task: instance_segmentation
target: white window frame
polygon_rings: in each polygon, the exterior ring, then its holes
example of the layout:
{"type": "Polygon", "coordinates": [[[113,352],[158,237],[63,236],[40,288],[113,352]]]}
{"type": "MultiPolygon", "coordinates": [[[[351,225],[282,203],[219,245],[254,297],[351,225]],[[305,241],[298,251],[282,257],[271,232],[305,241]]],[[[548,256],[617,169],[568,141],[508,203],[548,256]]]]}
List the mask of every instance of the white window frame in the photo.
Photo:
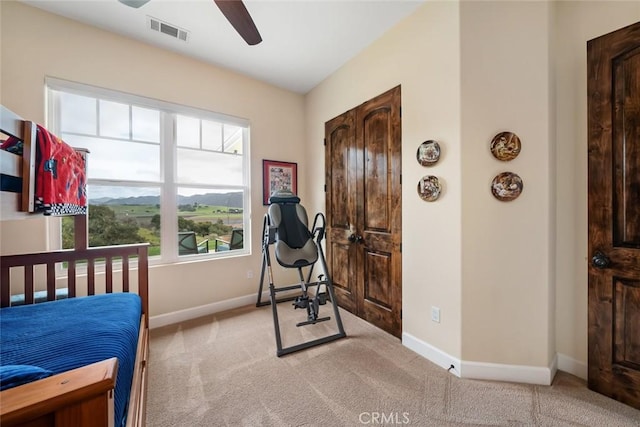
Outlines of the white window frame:
{"type": "MultiPolygon", "coordinates": [[[[60,112],[59,101],[52,91],[59,91],[160,110],[161,139],[160,144],[160,182],[132,181],[124,181],[97,179],[88,180],[89,185],[131,186],[127,184],[158,187],[160,191],[161,239],[159,256],[150,257],[149,261],[151,265],[198,261],[251,255],[251,194],[250,122],[245,119],[150,98],[46,76],[45,83],[47,127],[53,134],[59,134],[60,112]],[[241,185],[224,186],[204,184],[200,185],[182,185],[176,182],[177,154],[175,119],[168,120],[171,116],[182,115],[243,127],[243,148],[242,153],[243,181],[241,185]],[[236,191],[243,191],[243,228],[245,237],[242,249],[205,254],[178,255],[178,216],[177,193],[178,187],[184,187],[236,191]],[[170,200],[177,201],[173,203],[166,202],[170,200]]],[[[89,154],[88,167],[91,168],[91,154],[89,154]]],[[[59,237],[61,227],[57,227],[59,237]]]]}

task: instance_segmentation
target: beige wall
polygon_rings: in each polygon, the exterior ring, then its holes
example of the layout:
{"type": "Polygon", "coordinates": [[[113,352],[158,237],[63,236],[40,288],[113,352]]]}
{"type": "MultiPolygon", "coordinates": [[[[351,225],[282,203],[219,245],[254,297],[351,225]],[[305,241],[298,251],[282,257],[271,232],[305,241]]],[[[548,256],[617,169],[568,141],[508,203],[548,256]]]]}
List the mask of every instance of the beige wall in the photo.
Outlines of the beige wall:
{"type": "MultiPolygon", "coordinates": [[[[45,121],[44,78],[49,76],[107,88],[246,118],[251,122],[251,164],[252,255],[213,261],[151,267],[150,311],[152,316],[256,293],[261,260],[260,241],[263,216],[261,162],[264,158],[298,162],[301,172],[305,166],[303,97],[213,66],[94,28],[15,2],[2,2],[1,41],[2,73],[0,83],[2,104],[24,117],[41,123],[45,121]],[[247,279],[247,270],[252,270],[254,277],[247,279]]],[[[23,221],[2,221],[1,253],[16,253],[24,249],[33,250],[31,243],[38,242],[38,250],[46,247],[45,225],[34,227],[23,221]]],[[[38,218],[27,223],[41,224],[48,220],[38,218]]],[[[303,174],[300,179],[303,188],[305,179],[303,174]]]]}
{"type": "Polygon", "coordinates": [[[548,341],[552,312],[549,306],[549,294],[553,285],[549,278],[552,242],[550,206],[554,181],[549,159],[554,143],[550,127],[549,56],[550,4],[546,2],[484,2],[462,2],[461,7],[462,158],[462,356],[464,360],[534,366],[548,366],[552,356],[548,341]],[[491,182],[496,175],[505,171],[517,173],[524,181],[524,190],[519,198],[510,202],[499,202],[490,193],[491,182]],[[522,150],[517,158],[508,162],[499,161],[492,156],[489,149],[491,139],[500,131],[514,131],[522,140],[522,150]]]}

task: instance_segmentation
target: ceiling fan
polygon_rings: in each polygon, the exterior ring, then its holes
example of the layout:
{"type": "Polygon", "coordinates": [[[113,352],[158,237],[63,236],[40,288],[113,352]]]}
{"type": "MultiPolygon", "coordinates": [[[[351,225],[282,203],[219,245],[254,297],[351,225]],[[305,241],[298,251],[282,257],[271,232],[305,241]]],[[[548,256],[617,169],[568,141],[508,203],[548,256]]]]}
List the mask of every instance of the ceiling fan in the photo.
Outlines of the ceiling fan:
{"type": "MultiPolygon", "coordinates": [[[[244,40],[250,45],[256,45],[260,43],[262,39],[258,31],[252,18],[241,0],[213,0],[223,14],[244,40]]],[[[139,8],[151,0],[117,0],[126,5],[135,8],[139,8]]]]}

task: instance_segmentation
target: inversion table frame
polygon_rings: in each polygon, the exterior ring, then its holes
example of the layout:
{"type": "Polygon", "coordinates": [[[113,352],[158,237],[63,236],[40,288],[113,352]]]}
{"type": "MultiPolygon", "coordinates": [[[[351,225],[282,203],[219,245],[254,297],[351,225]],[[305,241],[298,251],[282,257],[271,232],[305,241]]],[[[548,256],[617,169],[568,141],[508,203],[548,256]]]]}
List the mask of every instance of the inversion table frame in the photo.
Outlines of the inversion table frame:
{"type": "MultiPolygon", "coordinates": [[[[257,298],[256,307],[271,305],[276,339],[278,357],[336,340],[346,336],[338,309],[331,279],[326,264],[321,242],[325,234],[325,219],[323,213],[319,213],[315,216],[312,228],[312,233],[318,252],[318,259],[325,274],[320,276],[318,281],[310,282],[315,263],[310,265],[306,281],[301,267],[290,267],[297,268],[301,283],[282,287],[275,287],[273,280],[273,274],[271,264],[270,247],[275,241],[276,228],[271,225],[269,214],[265,214],[263,224],[263,240],[262,249],[263,257],[260,281],[257,298]],[[307,290],[311,287],[316,287],[316,294],[314,301],[319,297],[320,289],[323,284],[329,295],[337,325],[338,333],[288,347],[283,348],[277,309],[277,303],[295,300],[301,296],[307,296],[307,290]],[[269,301],[262,301],[262,296],[265,272],[268,276],[270,297],[269,301]],[[300,290],[301,294],[296,296],[277,299],[277,293],[296,290],[300,290]],[[317,226],[319,218],[323,224],[317,226]]],[[[300,322],[295,326],[303,326],[329,320],[330,317],[310,319],[304,322],[300,322]]],[[[310,300],[308,304],[314,304],[310,300]]],[[[318,306],[316,305],[316,316],[318,306]]]]}

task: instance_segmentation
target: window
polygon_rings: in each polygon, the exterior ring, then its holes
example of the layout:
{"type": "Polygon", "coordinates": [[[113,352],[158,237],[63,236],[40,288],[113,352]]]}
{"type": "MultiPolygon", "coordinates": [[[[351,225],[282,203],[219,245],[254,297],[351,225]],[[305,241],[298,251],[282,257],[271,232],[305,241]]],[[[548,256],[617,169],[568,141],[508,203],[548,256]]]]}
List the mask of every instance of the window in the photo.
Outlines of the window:
{"type": "MultiPolygon", "coordinates": [[[[245,120],[188,107],[55,79],[47,79],[48,113],[48,128],[71,145],[88,149],[89,246],[97,246],[147,242],[151,244],[150,255],[169,262],[185,257],[223,257],[232,254],[249,253],[244,241],[244,231],[249,229],[249,123],[245,120]]],[[[62,224],[63,248],[73,247],[73,220],[64,217],[62,224]]]]}

